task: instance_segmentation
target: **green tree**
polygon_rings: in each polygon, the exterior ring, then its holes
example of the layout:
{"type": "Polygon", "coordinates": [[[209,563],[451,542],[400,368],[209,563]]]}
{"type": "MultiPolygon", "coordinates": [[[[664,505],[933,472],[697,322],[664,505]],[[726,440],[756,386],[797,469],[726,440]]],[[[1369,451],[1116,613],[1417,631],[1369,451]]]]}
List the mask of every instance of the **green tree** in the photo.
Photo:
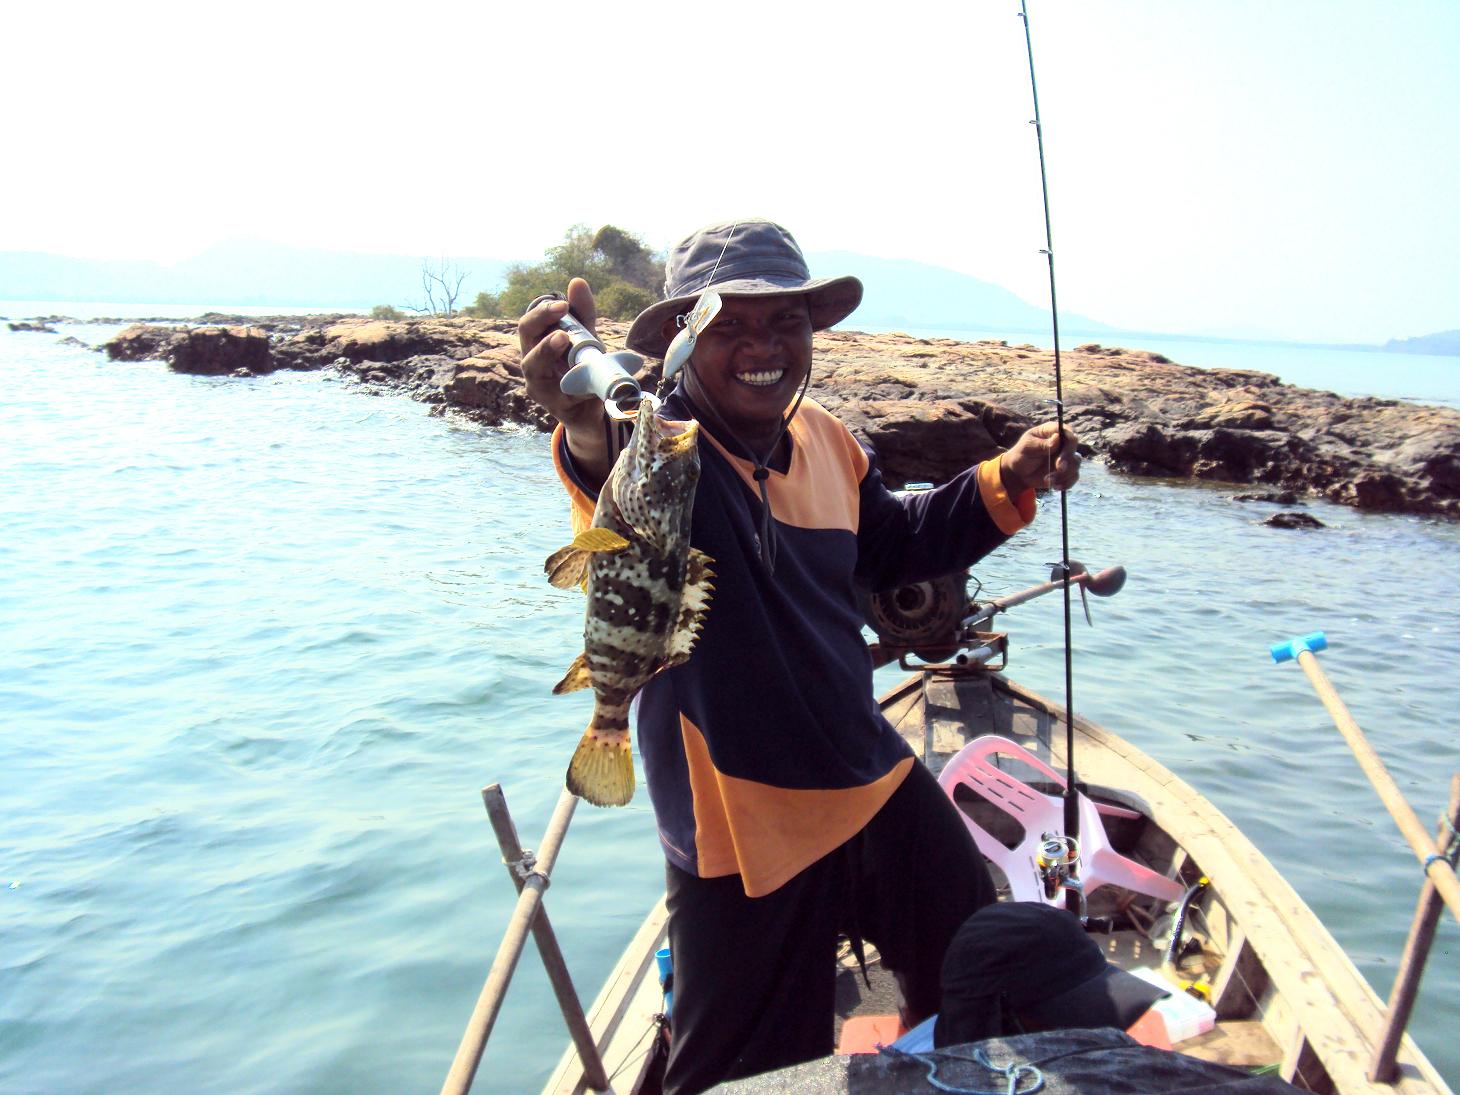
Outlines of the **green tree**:
{"type": "Polygon", "coordinates": [[[463,315],[481,318],[495,318],[504,315],[500,301],[500,294],[494,294],[483,291],[478,293],[473,303],[465,306],[461,311],[463,315]]]}
{"type": "Polygon", "coordinates": [[[577,275],[586,278],[593,287],[599,316],[615,319],[630,319],[654,302],[662,275],[663,256],[652,253],[639,236],[609,224],[594,232],[581,223],[569,229],[561,242],[547,249],[543,263],[513,265],[506,270],[506,283],[500,294],[479,293],[475,302],[463,310],[466,314],[483,317],[519,317],[535,297],[548,293],[563,292],[568,281],[577,275]]]}
{"type": "Polygon", "coordinates": [[[631,319],[656,302],[656,295],[649,290],[618,279],[612,279],[606,286],[595,293],[595,304],[600,315],[616,319],[631,319]]]}

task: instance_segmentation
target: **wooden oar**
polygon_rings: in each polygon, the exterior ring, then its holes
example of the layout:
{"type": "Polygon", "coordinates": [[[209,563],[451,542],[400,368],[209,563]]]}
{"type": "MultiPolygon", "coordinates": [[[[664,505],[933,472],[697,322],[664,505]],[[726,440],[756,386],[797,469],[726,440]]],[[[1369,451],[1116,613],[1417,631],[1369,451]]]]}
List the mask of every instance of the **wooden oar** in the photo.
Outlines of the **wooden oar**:
{"type": "Polygon", "coordinates": [[[1313,652],[1327,648],[1327,639],[1321,631],[1271,646],[1270,651],[1276,663],[1296,659],[1350,747],[1368,778],[1423,866],[1424,874],[1433,884],[1456,920],[1460,923],[1460,882],[1453,867],[1423,826],[1323,671],[1313,652]]]}

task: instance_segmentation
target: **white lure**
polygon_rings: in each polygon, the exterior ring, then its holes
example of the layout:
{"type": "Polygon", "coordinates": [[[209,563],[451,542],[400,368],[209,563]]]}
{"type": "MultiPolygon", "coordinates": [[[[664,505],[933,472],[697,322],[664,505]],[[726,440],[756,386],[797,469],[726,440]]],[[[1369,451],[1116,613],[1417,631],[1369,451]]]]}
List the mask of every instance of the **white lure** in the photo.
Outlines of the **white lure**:
{"type": "Polygon", "coordinates": [[[722,300],[718,293],[707,289],[698,299],[693,308],[684,319],[682,328],[671,342],[666,353],[663,374],[665,380],[674,377],[690,359],[699,334],[710,325],[722,307],[722,300]]]}

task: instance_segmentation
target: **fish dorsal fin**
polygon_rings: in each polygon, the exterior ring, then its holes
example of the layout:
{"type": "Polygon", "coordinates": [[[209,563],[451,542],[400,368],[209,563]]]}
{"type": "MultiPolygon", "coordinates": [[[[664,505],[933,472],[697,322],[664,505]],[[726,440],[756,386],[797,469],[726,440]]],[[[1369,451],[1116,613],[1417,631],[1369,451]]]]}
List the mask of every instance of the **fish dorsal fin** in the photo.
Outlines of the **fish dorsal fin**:
{"type": "Polygon", "coordinates": [[[680,665],[690,657],[708,611],[713,589],[711,580],[714,576],[710,568],[712,561],[710,555],[691,547],[686,565],[686,577],[680,600],[680,610],[675,627],[666,644],[665,667],[680,665]]]}
{"type": "Polygon", "coordinates": [[[563,678],[553,688],[553,694],[564,694],[592,686],[592,674],[586,658],[586,653],[580,653],[569,668],[563,678]]]}
{"type": "Polygon", "coordinates": [[[629,547],[629,541],[619,534],[609,529],[598,527],[591,527],[580,532],[574,539],[572,543],[549,556],[544,565],[550,584],[557,588],[568,589],[575,585],[586,585],[588,564],[593,554],[617,552],[629,547]]]}

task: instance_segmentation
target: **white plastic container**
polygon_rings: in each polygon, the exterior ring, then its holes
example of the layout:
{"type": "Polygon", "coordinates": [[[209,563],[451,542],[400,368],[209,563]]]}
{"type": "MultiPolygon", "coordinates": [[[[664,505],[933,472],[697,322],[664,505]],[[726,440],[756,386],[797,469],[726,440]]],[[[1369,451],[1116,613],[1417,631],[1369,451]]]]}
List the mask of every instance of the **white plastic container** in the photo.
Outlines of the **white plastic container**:
{"type": "Polygon", "coordinates": [[[1216,1019],[1215,1011],[1210,1005],[1184,992],[1156,969],[1141,968],[1129,972],[1156,986],[1169,991],[1170,995],[1157,1001],[1150,1010],[1161,1016],[1170,1042],[1173,1046],[1213,1029],[1216,1019]]]}

